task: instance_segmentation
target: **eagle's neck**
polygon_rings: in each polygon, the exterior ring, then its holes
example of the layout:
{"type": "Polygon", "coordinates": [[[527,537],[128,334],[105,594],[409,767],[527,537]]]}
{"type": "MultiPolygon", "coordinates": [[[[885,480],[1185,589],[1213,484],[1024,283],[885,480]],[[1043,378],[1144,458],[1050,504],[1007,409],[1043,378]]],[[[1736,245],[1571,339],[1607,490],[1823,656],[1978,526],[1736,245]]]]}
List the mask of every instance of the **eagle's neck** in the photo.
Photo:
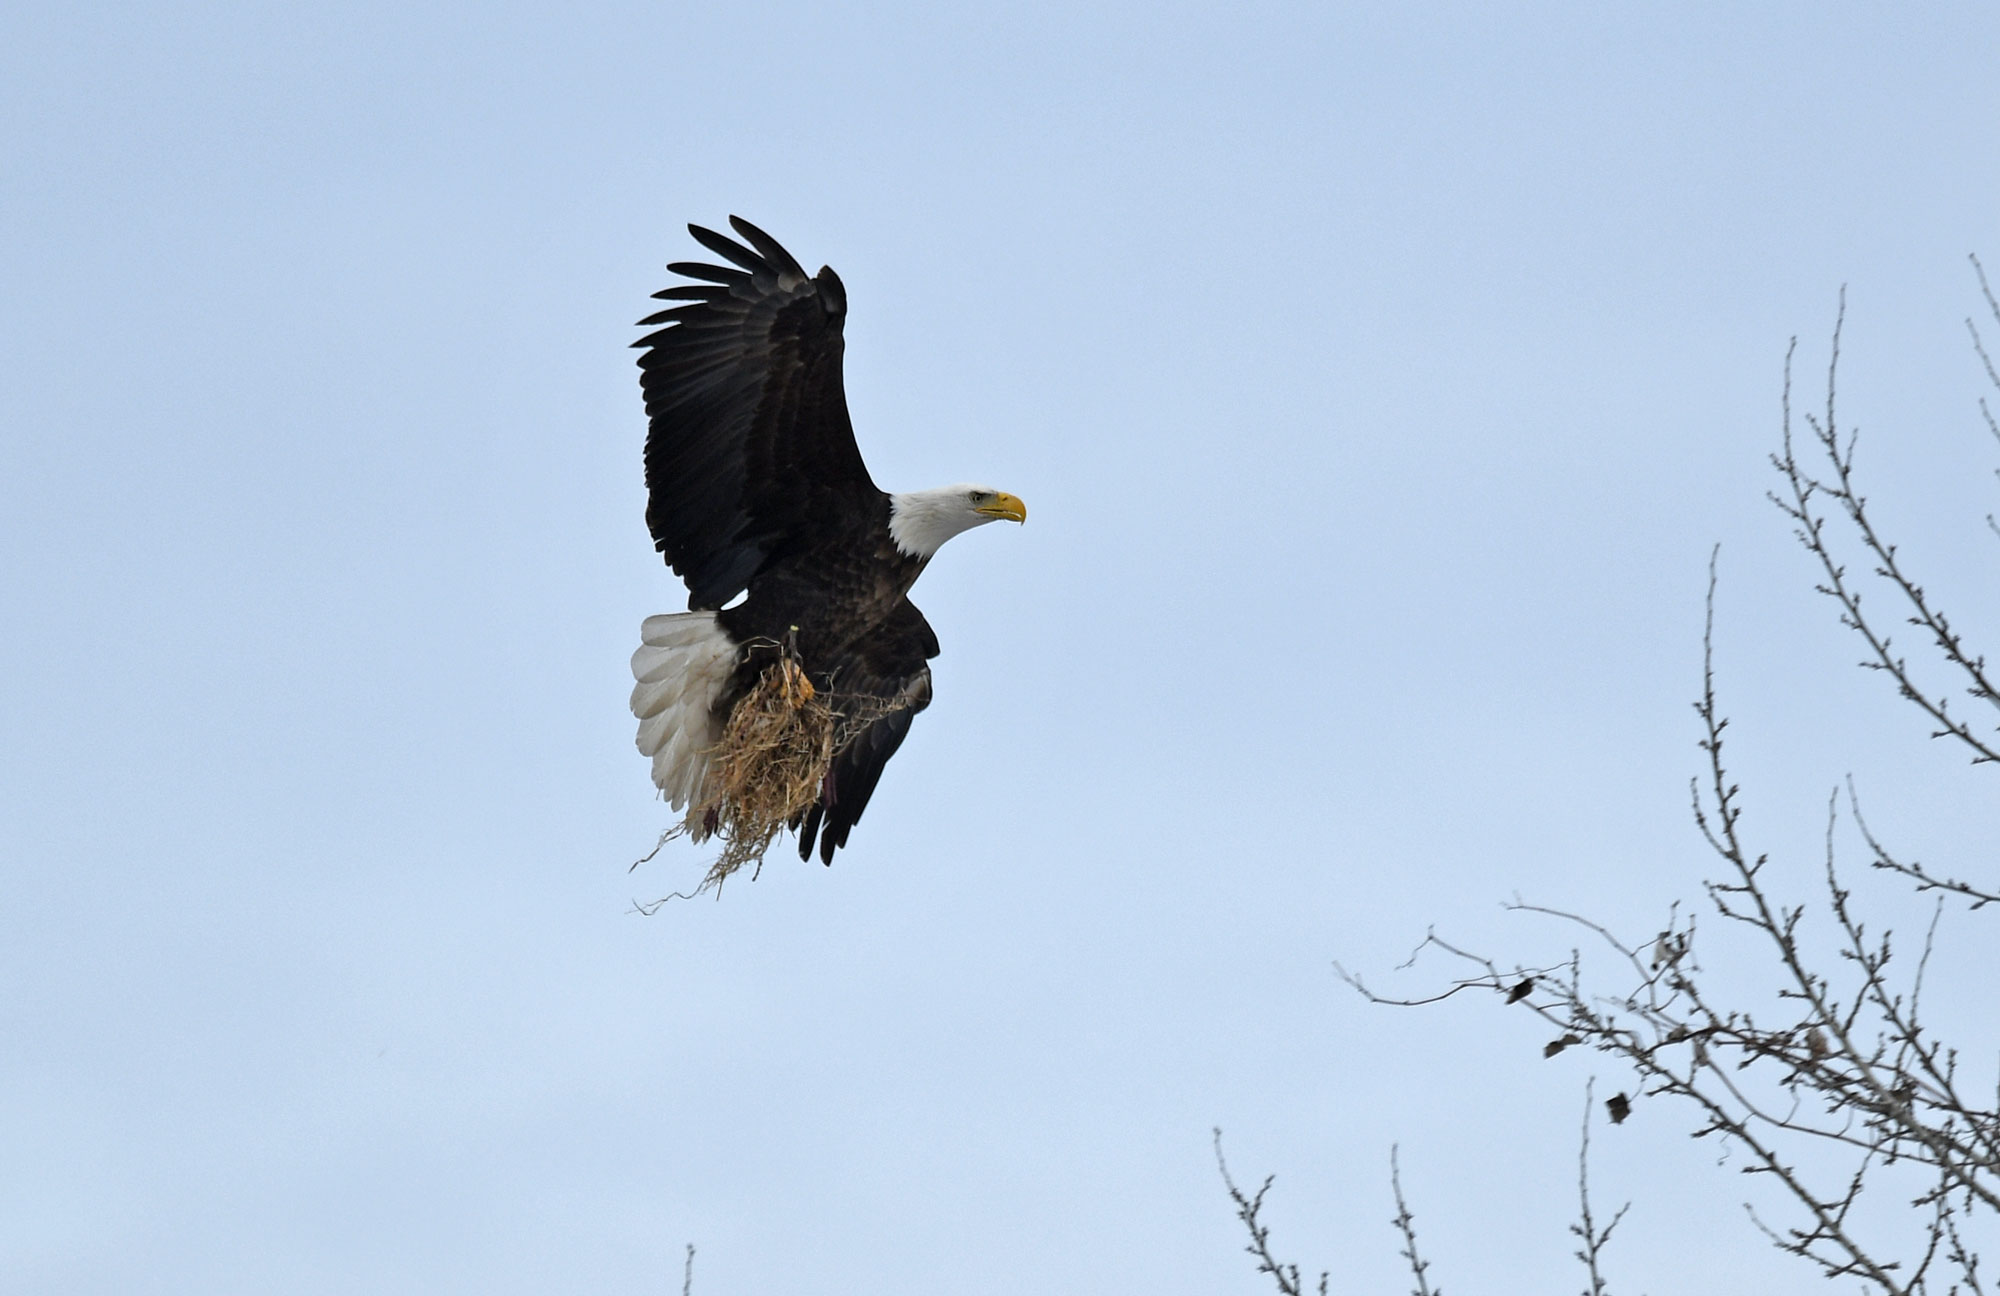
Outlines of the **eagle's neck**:
{"type": "Polygon", "coordinates": [[[990,519],[971,508],[965,486],[951,486],[922,491],[890,495],[889,534],[897,549],[907,556],[928,560],[949,539],[990,519]]]}

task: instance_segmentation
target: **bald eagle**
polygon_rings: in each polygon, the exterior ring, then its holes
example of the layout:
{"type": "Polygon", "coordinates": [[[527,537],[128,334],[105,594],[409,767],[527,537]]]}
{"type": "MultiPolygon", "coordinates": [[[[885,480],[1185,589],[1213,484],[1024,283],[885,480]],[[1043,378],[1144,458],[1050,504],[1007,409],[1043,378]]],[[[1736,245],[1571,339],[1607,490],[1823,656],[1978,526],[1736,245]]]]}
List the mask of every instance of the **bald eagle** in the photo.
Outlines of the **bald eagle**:
{"type": "Polygon", "coordinates": [[[693,237],[729,264],[673,263],[668,270],[689,280],[653,295],[678,304],[638,322],[660,328],[635,342],[649,427],[645,450],[648,526],[658,551],[688,588],[688,611],[647,617],[632,661],[638,749],[651,759],[653,780],[674,810],[711,803],[716,750],[731,712],[782,653],[794,660],[816,691],[845,700],[860,721],[843,727],[815,801],[790,821],[805,860],[817,839],[824,863],[844,845],[916,715],[932,700],[929,660],[939,653],[938,639],[907,593],[944,542],[964,531],[1000,519],[1023,523],[1026,507],[1015,495],[971,483],[901,494],[880,491],[862,461],[846,407],[842,376],[846,290],[830,267],[811,277],[769,234],[732,216],[736,239],[690,224],[693,237]]]}

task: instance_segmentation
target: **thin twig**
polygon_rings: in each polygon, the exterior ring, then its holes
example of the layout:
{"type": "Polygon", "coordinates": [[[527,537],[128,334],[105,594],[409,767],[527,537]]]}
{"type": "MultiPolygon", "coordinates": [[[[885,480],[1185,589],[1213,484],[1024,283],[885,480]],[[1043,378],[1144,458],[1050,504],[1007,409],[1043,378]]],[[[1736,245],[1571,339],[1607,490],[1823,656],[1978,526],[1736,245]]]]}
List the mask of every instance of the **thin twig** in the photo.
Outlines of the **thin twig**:
{"type": "MultiPolygon", "coordinates": [[[[1258,1260],[1258,1272],[1272,1274],[1282,1296],[1304,1296],[1298,1266],[1280,1263],[1269,1250],[1269,1227],[1261,1222],[1260,1215],[1267,1194],[1275,1181],[1275,1176],[1267,1176],[1253,1195],[1245,1194],[1235,1182],[1227,1166],[1221,1143],[1221,1130],[1217,1127],[1212,1130],[1214,1151],[1218,1167],[1239,1219],[1245,1226],[1251,1239],[1244,1249],[1258,1260]]],[[[1329,1274],[1322,1272],[1318,1288],[1320,1296],[1326,1295],[1329,1274]]]]}
{"type": "Polygon", "coordinates": [[[1574,1254],[1586,1267],[1590,1284],[1585,1296],[1608,1296],[1608,1288],[1602,1276],[1599,1260],[1615,1229],[1630,1208],[1630,1201],[1620,1207],[1611,1220],[1601,1231],[1596,1228],[1591,1205],[1588,1182],[1590,1131],[1594,1084],[1593,1079],[1587,1081],[1579,1148],[1578,1177],[1580,1220],[1570,1227],[1570,1233],[1580,1239],[1580,1249],[1574,1254]]]}
{"type": "Polygon", "coordinates": [[[1415,1284],[1412,1296],[1442,1296],[1441,1291],[1430,1286],[1427,1276],[1429,1262],[1421,1258],[1414,1228],[1414,1217],[1408,1208],[1400,1183],[1399,1148],[1392,1144],[1391,1153],[1392,1187],[1397,1213],[1393,1222],[1404,1239],[1404,1249],[1400,1253],[1409,1265],[1415,1284]]]}

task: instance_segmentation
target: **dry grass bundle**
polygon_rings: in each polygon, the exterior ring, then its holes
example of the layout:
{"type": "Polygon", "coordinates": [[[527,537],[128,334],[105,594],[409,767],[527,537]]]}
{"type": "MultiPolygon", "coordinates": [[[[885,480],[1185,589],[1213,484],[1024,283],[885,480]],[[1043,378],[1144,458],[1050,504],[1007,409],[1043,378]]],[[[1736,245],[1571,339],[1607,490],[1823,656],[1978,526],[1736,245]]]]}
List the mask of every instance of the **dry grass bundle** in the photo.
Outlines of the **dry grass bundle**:
{"type": "Polygon", "coordinates": [[[724,842],[723,850],[711,866],[700,890],[716,888],[745,865],[761,866],[763,856],[780,832],[817,800],[836,749],[836,728],[840,717],[811,684],[794,656],[786,652],[764,672],[749,692],[734,705],[714,752],[704,797],[692,805],[676,832],[700,843],[715,835],[724,842]]]}
{"type": "MultiPolygon", "coordinates": [[[[731,710],[719,742],[707,752],[710,762],[703,795],[633,868],[652,859],[668,842],[685,838],[698,843],[720,837],[724,847],[695,891],[665,897],[688,899],[716,889],[747,865],[755,878],[775,838],[819,799],[834,757],[864,730],[887,715],[910,706],[914,698],[832,693],[814,687],[788,645],[731,710]]],[[[666,899],[635,907],[650,915],[666,899]]]]}

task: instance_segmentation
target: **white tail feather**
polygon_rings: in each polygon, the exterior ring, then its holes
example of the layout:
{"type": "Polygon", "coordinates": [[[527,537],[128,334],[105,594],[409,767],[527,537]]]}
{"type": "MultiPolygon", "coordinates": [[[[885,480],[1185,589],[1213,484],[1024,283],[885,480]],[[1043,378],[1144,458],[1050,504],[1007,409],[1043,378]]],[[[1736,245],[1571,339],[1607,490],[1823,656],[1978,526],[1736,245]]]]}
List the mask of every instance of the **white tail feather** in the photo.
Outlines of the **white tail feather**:
{"type": "Polygon", "coordinates": [[[713,611],[649,616],[642,624],[642,646],[633,654],[632,667],[636,682],[630,708],[640,720],[636,743],[641,753],[652,758],[652,778],[672,808],[679,811],[700,800],[709,765],[708,754],[721,737],[714,706],[733,673],[737,662],[737,645],[716,621],[713,611]]]}
{"type": "Polygon", "coordinates": [[[643,720],[654,715],[677,700],[682,690],[682,677],[677,674],[670,674],[667,678],[650,681],[642,679],[636,684],[630,699],[630,709],[635,716],[643,720]]]}
{"type": "Polygon", "coordinates": [[[637,732],[637,747],[643,754],[660,755],[666,747],[672,746],[679,737],[678,726],[681,718],[676,707],[672,710],[662,709],[642,719],[637,732]]]}

